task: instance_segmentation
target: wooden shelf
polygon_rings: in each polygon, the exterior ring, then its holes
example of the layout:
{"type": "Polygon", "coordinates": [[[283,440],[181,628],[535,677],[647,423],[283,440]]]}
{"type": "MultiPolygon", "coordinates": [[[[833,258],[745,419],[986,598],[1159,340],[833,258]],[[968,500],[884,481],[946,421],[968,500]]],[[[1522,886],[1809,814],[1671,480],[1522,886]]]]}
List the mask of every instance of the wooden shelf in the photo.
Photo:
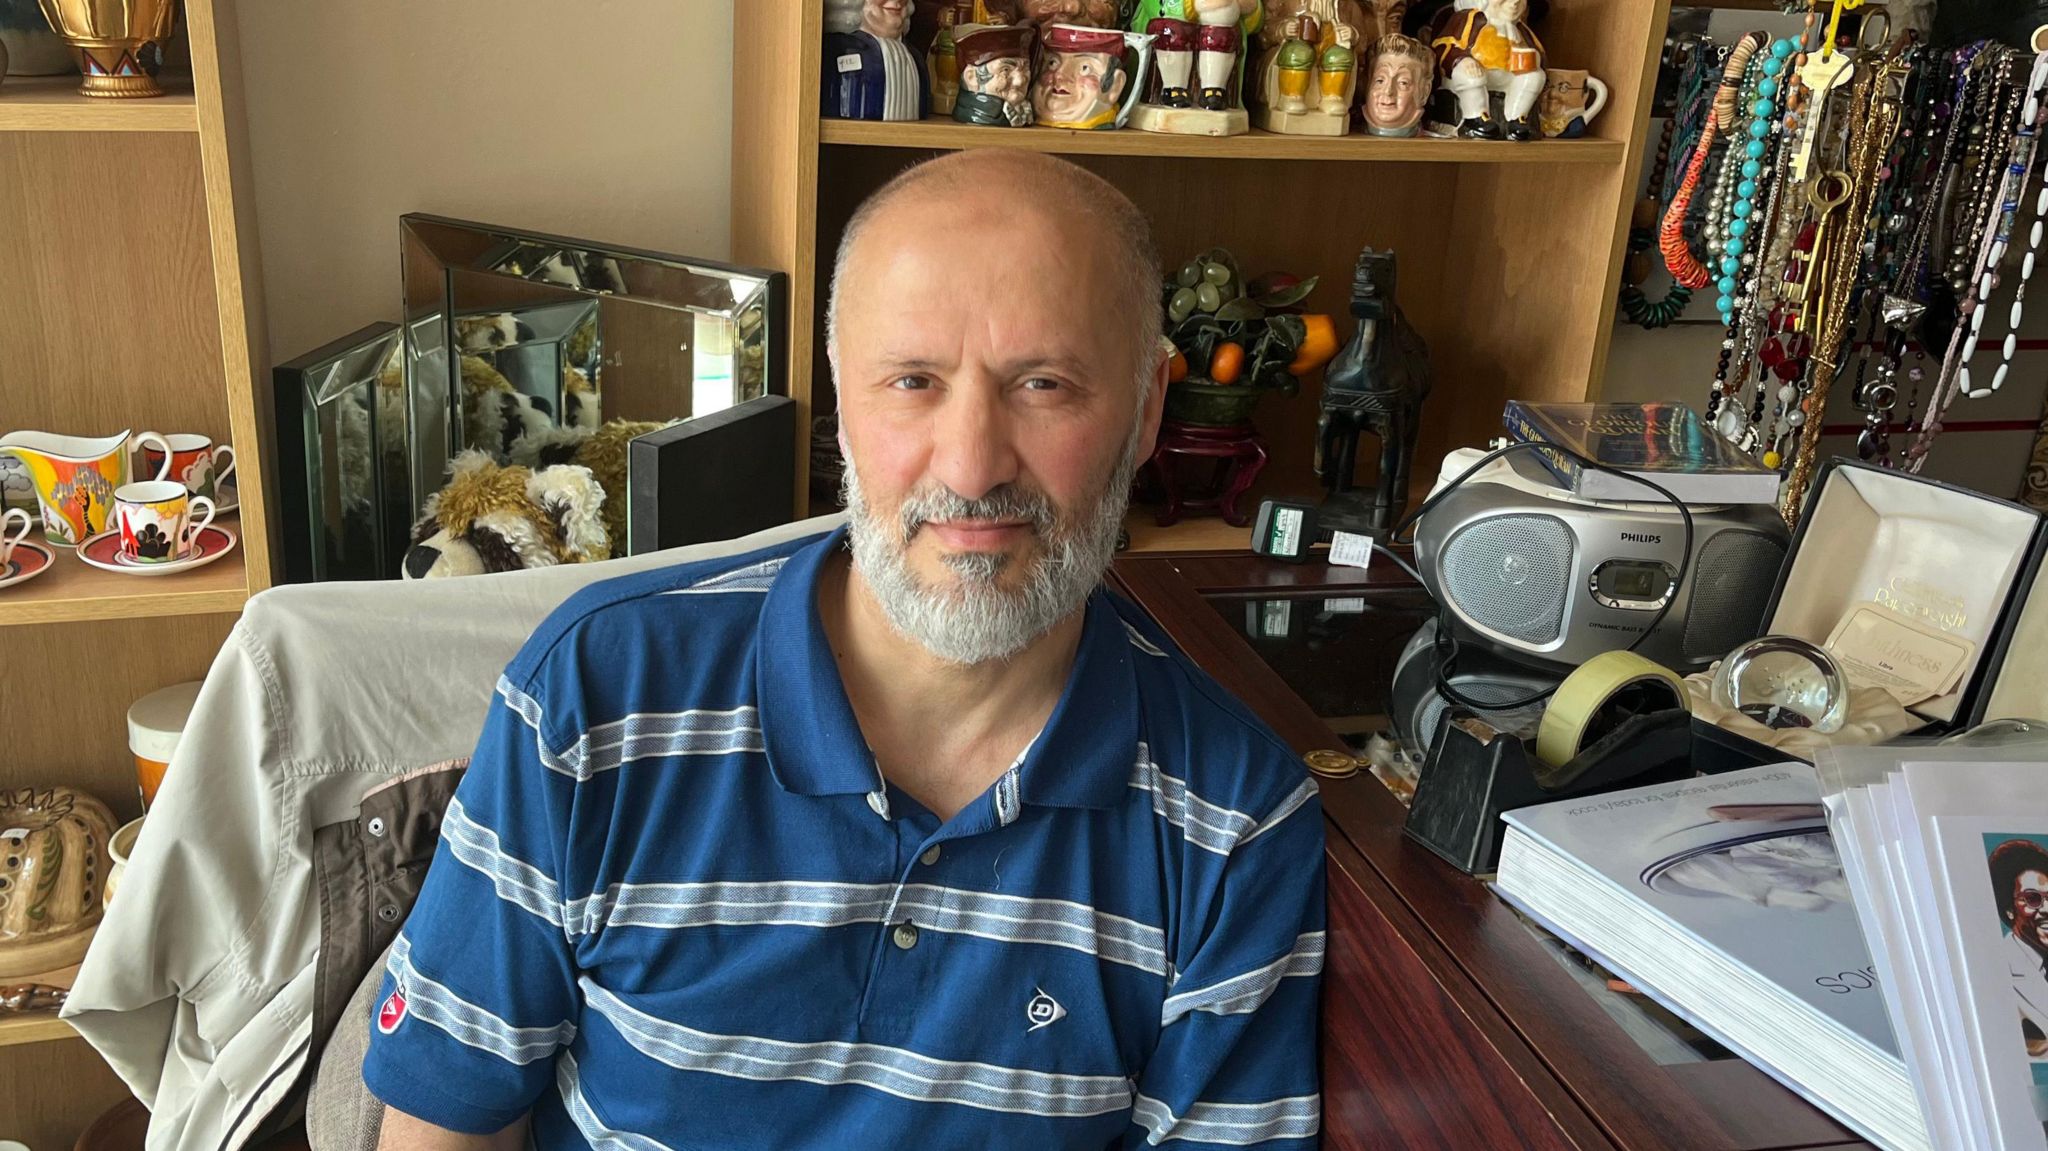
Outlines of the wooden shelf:
{"type": "Polygon", "coordinates": [[[1236,137],[1195,137],[1130,130],[1107,131],[1040,128],[993,128],[934,118],[914,123],[827,119],[820,121],[820,141],[826,144],[953,151],[972,147],[1004,147],[1051,153],[1271,160],[1275,159],[1463,163],[1572,163],[1617,165],[1625,158],[1626,142],[1608,139],[1552,140],[1521,142],[1426,138],[1392,139],[1357,134],[1335,138],[1276,134],[1258,130],[1236,137]]]}
{"type": "Polygon", "coordinates": [[[166,82],[167,96],[141,99],[113,99],[86,97],[78,93],[78,76],[12,78],[0,83],[0,131],[129,132],[198,132],[197,107],[190,82],[173,79],[166,82]]]}
{"type": "Polygon", "coordinates": [[[95,568],[78,559],[71,549],[58,547],[54,569],[23,583],[0,589],[0,626],[235,612],[240,611],[248,596],[242,544],[239,538],[235,549],[222,559],[186,573],[150,577],[122,575],[95,568]]]}
{"type": "Polygon", "coordinates": [[[68,1023],[48,1011],[15,1016],[0,1016],[0,1047],[20,1045],[80,1038],[79,1033],[68,1023]]]}

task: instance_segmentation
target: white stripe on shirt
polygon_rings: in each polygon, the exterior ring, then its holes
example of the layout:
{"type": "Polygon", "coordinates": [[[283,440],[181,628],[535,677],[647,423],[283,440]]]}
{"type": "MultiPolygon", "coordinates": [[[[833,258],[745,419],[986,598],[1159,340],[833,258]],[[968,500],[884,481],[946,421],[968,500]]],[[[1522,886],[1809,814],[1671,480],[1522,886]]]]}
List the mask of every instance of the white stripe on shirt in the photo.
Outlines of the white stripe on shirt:
{"type": "Polygon", "coordinates": [[[1164,930],[1072,901],[1012,896],[925,884],[894,885],[788,881],[663,884],[614,884],[603,893],[574,901],[563,912],[570,934],[593,934],[606,927],[630,926],[671,929],[742,925],[832,927],[912,921],[920,929],[1000,941],[1062,947],[1160,976],[1168,973],[1164,930]]]}
{"type": "Polygon", "coordinates": [[[441,1030],[460,1043],[521,1066],[552,1056],[573,1040],[578,1029],[570,1019],[545,1027],[517,1027],[487,1010],[464,999],[445,986],[426,977],[410,964],[410,941],[402,932],[394,943],[387,967],[404,999],[406,1020],[416,1019],[441,1030]]]}
{"type": "Polygon", "coordinates": [[[982,1063],[941,1060],[902,1048],[840,1041],[796,1042],[705,1032],[657,1018],[632,1007],[588,978],[579,979],[588,1007],[606,1020],[640,1053],[676,1069],[758,1081],[799,1081],[831,1086],[860,1086],[920,1103],[952,1103],[989,1110],[1059,1118],[1084,1117],[1118,1112],[1130,1106],[1133,1095],[1130,1081],[1121,1075],[1058,1074],[982,1063]]]}
{"type": "Polygon", "coordinates": [[[1164,772],[1151,759],[1148,745],[1141,741],[1129,783],[1130,788],[1151,792],[1153,812],[1182,830],[1188,844],[1226,857],[1243,837],[1258,825],[1253,816],[1210,803],[1191,792],[1183,781],[1164,772]]]}
{"type": "Polygon", "coordinates": [[[502,848],[496,832],[470,818],[459,797],[453,797],[446,807],[440,832],[454,858],[489,879],[500,898],[522,908],[556,927],[564,925],[562,901],[558,885],[540,869],[505,852],[502,848]]]}
{"type": "Polygon", "coordinates": [[[1289,953],[1261,967],[1198,989],[1176,993],[1165,1000],[1162,1011],[1162,1028],[1195,1011],[1204,1011],[1219,1015],[1252,1013],[1263,1005],[1284,978],[1315,976],[1323,971],[1325,952],[1325,932],[1311,932],[1300,935],[1289,953]]]}
{"type": "Polygon", "coordinates": [[[1250,1104],[1196,1102],[1184,1115],[1176,1116],[1164,1102],[1139,1094],[1134,1105],[1133,1120],[1148,1131],[1147,1142],[1155,1146],[1170,1140],[1187,1140],[1234,1146],[1246,1146],[1277,1139],[1301,1139],[1314,1137],[1320,1129],[1320,1096],[1314,1095],[1297,1096],[1250,1104]]]}
{"type": "Polygon", "coordinates": [[[593,1151],[672,1151],[668,1146],[643,1134],[613,1128],[598,1117],[582,1091],[579,1068],[571,1053],[565,1050],[560,1054],[556,1067],[557,1087],[566,1111],[593,1151]]]}

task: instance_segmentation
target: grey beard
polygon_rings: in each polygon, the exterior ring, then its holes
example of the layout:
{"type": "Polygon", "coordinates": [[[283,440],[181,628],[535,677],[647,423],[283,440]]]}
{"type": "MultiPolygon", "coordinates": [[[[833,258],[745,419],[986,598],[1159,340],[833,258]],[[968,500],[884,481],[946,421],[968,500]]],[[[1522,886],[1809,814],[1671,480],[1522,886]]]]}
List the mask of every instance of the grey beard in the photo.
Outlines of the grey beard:
{"type": "Polygon", "coordinates": [[[970,666],[1014,657],[1083,605],[1111,564],[1135,473],[1141,429],[1134,429],[1104,490],[1077,523],[1062,523],[1044,493],[1007,484],[974,501],[941,487],[907,497],[897,523],[880,520],[866,502],[852,458],[844,460],[841,497],[848,510],[853,564],[894,630],[945,662],[970,666]],[[1012,558],[992,553],[946,554],[941,560],[959,581],[953,588],[931,587],[920,580],[910,569],[906,550],[917,529],[927,521],[961,519],[1028,520],[1044,548],[1016,590],[1007,592],[995,585],[1012,558]]]}

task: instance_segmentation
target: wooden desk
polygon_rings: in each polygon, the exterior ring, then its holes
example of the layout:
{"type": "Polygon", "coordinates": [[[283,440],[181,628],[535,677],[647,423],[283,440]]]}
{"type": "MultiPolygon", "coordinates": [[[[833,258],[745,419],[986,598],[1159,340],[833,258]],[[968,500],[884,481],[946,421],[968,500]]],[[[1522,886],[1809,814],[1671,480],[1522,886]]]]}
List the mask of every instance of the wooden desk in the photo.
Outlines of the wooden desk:
{"type": "MultiPolygon", "coordinates": [[[[1534,1148],[1591,1151],[1867,1151],[1869,1145],[1744,1061],[1728,1058],[1659,1063],[1581,982],[1557,949],[1485,888],[1402,836],[1405,808],[1367,771],[1349,779],[1321,781],[1328,826],[1329,933],[1323,1020],[1324,1146],[1337,1150],[1534,1148]]],[[[1363,571],[1313,563],[1296,567],[1239,552],[1124,558],[1114,568],[1123,590],[1152,613],[1189,656],[1256,711],[1298,752],[1347,746],[1324,716],[1343,710],[1362,715],[1385,711],[1384,685],[1404,641],[1399,614],[1414,616],[1420,590],[1391,563],[1363,571]],[[1355,634],[1349,651],[1309,650],[1308,622],[1331,623],[1328,607],[1353,610],[1361,597],[1374,621],[1362,655],[1355,634]],[[1302,648],[1291,623],[1272,639],[1239,624],[1250,617],[1302,620],[1302,648]],[[1349,672],[1363,685],[1347,710],[1321,690],[1349,672]],[[1292,687],[1275,663],[1296,675],[1292,687]]]]}

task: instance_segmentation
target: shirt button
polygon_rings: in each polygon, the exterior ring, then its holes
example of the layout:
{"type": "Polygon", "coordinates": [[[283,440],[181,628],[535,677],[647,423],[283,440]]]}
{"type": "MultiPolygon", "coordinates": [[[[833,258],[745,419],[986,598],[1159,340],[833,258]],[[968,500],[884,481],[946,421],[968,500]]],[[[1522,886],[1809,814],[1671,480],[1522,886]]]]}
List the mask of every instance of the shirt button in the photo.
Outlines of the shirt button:
{"type": "Polygon", "coordinates": [[[916,945],[919,935],[917,928],[911,922],[906,922],[895,927],[892,934],[893,941],[899,949],[908,950],[916,945]]]}
{"type": "Polygon", "coordinates": [[[919,856],[921,863],[927,866],[934,865],[939,859],[941,855],[941,847],[934,845],[919,856]]]}

